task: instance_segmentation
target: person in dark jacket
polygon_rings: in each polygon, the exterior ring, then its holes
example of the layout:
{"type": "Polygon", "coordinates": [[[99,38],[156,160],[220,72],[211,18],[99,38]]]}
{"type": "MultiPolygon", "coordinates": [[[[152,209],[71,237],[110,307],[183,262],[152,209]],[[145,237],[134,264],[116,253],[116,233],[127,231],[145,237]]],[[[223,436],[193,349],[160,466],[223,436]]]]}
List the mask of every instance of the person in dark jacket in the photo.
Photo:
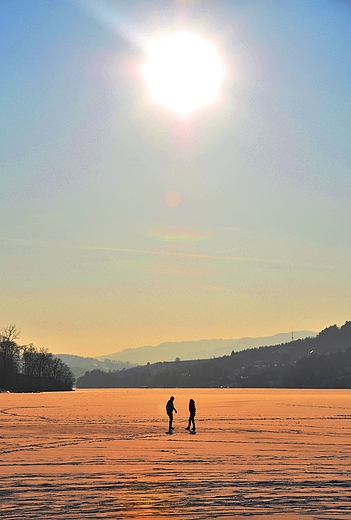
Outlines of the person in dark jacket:
{"type": "Polygon", "coordinates": [[[188,425],[186,428],[186,430],[190,431],[190,427],[192,423],[192,431],[196,432],[195,431],[195,418],[196,410],[195,401],[192,399],[190,399],[189,402],[189,411],[190,415],[189,416],[188,425]]]}
{"type": "Polygon", "coordinates": [[[169,418],[169,431],[171,431],[174,429],[172,425],[173,421],[173,410],[176,414],[178,412],[174,406],[174,396],[171,396],[166,405],[166,412],[169,418]]]}

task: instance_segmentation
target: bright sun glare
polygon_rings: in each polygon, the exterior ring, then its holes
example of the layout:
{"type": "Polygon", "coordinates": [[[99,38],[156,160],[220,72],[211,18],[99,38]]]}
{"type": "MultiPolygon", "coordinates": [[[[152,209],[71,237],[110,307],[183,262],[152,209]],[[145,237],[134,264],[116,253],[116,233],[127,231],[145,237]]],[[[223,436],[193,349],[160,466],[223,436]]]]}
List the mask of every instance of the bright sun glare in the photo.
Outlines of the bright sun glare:
{"type": "Polygon", "coordinates": [[[146,48],[147,58],[143,65],[142,72],[148,86],[152,99],[157,103],[181,115],[188,115],[217,101],[219,97],[220,86],[224,76],[224,67],[218,51],[212,42],[199,35],[188,32],[179,32],[157,38],[149,42],[146,48]]]}

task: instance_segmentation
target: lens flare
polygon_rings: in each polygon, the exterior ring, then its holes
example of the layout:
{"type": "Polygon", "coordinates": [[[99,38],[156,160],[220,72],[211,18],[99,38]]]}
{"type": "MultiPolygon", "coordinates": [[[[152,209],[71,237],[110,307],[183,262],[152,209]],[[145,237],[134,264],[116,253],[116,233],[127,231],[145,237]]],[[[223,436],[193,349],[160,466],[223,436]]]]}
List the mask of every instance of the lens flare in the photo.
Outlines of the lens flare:
{"type": "Polygon", "coordinates": [[[173,208],[178,206],[180,204],[181,200],[181,198],[178,192],[174,191],[170,191],[166,193],[165,197],[165,201],[166,205],[173,208]]]}

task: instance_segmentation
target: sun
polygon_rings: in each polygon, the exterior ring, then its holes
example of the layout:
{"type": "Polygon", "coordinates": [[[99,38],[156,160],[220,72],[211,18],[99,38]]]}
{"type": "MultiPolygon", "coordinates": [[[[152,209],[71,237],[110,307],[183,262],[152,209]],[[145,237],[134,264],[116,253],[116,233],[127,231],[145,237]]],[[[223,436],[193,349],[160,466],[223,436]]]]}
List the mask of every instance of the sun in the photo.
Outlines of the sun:
{"type": "Polygon", "coordinates": [[[152,100],[158,104],[181,115],[189,115],[219,100],[220,88],[224,78],[224,66],[219,53],[214,43],[201,35],[184,31],[162,36],[149,41],[146,47],[146,59],[142,66],[142,74],[149,90],[152,100]]]}

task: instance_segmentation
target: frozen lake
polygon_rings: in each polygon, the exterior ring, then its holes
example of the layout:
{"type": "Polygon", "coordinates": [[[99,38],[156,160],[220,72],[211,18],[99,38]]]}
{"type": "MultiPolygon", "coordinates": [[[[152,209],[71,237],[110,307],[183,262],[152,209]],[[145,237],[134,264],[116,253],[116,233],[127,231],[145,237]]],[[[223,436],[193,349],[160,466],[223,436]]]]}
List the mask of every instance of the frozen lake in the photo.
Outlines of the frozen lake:
{"type": "Polygon", "coordinates": [[[8,519],[70,519],[177,518],[200,519],[229,517],[279,520],[302,519],[346,519],[351,517],[351,390],[203,389],[100,389],[58,393],[18,394],[0,394],[0,517],[8,519]],[[175,434],[166,436],[168,422],[164,407],[170,395],[175,395],[175,434]],[[197,408],[197,435],[190,435],[186,430],[189,398],[194,398],[197,408]]]}

